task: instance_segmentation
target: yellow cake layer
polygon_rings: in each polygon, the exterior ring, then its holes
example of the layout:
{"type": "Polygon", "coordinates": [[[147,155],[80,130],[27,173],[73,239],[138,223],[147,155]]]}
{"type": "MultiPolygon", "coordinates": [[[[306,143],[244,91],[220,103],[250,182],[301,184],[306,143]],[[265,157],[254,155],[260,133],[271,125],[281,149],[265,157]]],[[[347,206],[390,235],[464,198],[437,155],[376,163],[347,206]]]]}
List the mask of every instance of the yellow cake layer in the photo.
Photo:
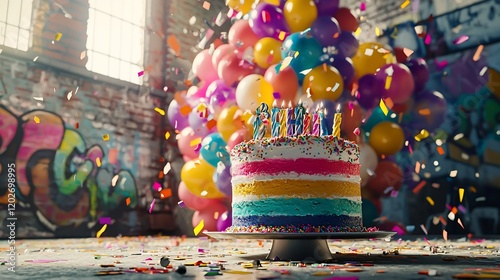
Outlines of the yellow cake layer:
{"type": "Polygon", "coordinates": [[[242,183],[233,185],[233,196],[245,196],[249,195],[266,196],[308,197],[361,197],[360,183],[341,181],[316,181],[302,180],[276,179],[278,180],[260,181],[256,181],[249,183],[242,183]]]}

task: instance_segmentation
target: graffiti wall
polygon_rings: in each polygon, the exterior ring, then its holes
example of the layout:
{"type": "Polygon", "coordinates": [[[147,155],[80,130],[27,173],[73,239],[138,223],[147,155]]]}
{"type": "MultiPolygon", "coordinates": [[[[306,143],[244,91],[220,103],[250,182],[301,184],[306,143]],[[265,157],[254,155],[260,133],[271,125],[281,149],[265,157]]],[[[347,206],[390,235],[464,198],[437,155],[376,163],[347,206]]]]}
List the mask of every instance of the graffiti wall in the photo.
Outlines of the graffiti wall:
{"type": "MultiPolygon", "coordinates": [[[[0,218],[5,220],[7,199],[7,166],[15,165],[16,179],[15,185],[16,211],[19,218],[18,234],[19,238],[42,236],[92,236],[105,223],[115,230],[114,234],[136,234],[148,228],[142,221],[140,213],[145,211],[150,189],[159,169],[155,163],[160,155],[160,146],[156,129],[159,118],[155,114],[153,100],[134,91],[115,88],[102,83],[95,83],[42,70],[26,65],[26,71],[16,71],[22,62],[0,61],[5,73],[0,78],[0,218]],[[10,62],[11,68],[6,69],[10,62]]],[[[0,231],[0,237],[6,234],[0,231]]]]}

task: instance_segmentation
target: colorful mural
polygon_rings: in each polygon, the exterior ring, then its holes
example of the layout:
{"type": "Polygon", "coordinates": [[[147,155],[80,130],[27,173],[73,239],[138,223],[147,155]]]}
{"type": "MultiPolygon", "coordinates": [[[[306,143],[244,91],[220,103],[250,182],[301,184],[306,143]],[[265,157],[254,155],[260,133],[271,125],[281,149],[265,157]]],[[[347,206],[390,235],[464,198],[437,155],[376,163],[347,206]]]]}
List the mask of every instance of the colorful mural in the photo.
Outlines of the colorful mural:
{"type": "Polygon", "coordinates": [[[125,210],[135,208],[138,204],[138,193],[134,176],[130,171],[117,168],[113,163],[117,155],[117,150],[108,150],[98,145],[88,145],[77,128],[67,126],[60,115],[44,110],[33,110],[17,116],[6,107],[0,104],[0,209],[6,208],[7,200],[7,164],[16,163],[16,191],[17,207],[31,210],[42,224],[52,232],[62,228],[77,229],[85,228],[90,230],[100,227],[99,218],[104,216],[118,219],[125,210]]]}

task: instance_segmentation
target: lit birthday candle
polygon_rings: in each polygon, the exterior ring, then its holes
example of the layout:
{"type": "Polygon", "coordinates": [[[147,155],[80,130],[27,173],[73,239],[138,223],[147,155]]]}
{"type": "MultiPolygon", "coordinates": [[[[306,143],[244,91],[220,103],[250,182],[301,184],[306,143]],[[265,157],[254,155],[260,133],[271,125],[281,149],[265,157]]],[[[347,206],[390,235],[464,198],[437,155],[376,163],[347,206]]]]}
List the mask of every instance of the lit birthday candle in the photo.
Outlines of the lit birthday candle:
{"type": "Polygon", "coordinates": [[[309,113],[309,109],[307,109],[304,118],[304,125],[303,134],[306,134],[304,135],[310,134],[311,126],[311,115],[309,113]]]}
{"type": "Polygon", "coordinates": [[[320,135],[320,125],[318,113],[318,106],[313,114],[312,119],[313,135],[318,136],[320,135]]]}
{"type": "Polygon", "coordinates": [[[326,112],[326,110],[322,105],[319,111],[320,127],[320,136],[324,136],[328,135],[328,130],[327,121],[325,116],[326,112]]]}
{"type": "Polygon", "coordinates": [[[284,101],[283,101],[281,106],[279,118],[280,126],[280,136],[285,136],[287,135],[286,118],[286,111],[284,101]]]}
{"type": "Polygon", "coordinates": [[[280,124],[279,120],[280,110],[277,106],[276,103],[276,99],[273,103],[273,106],[271,112],[271,123],[272,121],[271,128],[271,135],[272,137],[276,137],[280,136],[280,124]]]}
{"type": "Polygon", "coordinates": [[[335,137],[340,138],[341,125],[342,121],[342,117],[340,111],[340,103],[337,108],[337,110],[334,116],[334,120],[333,124],[332,135],[335,137]]]}
{"type": "Polygon", "coordinates": [[[294,134],[294,110],[293,110],[291,101],[290,101],[288,106],[287,113],[287,136],[293,136],[294,134]]]}
{"type": "Polygon", "coordinates": [[[300,100],[296,108],[295,109],[295,134],[296,136],[302,134],[303,134],[304,126],[304,119],[305,111],[306,111],[301,101],[300,100]]]}
{"type": "Polygon", "coordinates": [[[256,109],[256,113],[254,117],[253,128],[253,139],[257,139],[258,137],[260,127],[262,123],[260,116],[261,111],[260,106],[256,109]]]}

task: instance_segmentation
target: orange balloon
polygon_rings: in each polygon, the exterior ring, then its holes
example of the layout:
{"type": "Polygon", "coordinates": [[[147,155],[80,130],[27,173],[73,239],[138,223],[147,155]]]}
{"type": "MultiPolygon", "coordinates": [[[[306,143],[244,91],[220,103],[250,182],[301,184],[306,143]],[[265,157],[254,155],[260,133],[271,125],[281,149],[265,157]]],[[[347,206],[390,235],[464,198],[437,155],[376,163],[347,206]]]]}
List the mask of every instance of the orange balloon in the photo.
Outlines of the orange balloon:
{"type": "Polygon", "coordinates": [[[405,138],[404,133],[402,129],[398,124],[387,121],[383,121],[374,126],[370,132],[369,141],[370,146],[373,148],[378,155],[385,155],[387,156],[395,154],[401,150],[404,145],[405,138]]]}
{"type": "Polygon", "coordinates": [[[271,65],[267,70],[264,75],[265,80],[267,80],[273,87],[274,92],[278,94],[275,96],[277,104],[280,104],[284,101],[286,105],[291,101],[293,102],[297,93],[299,87],[299,83],[298,78],[294,70],[290,67],[286,67],[281,70],[275,65],[271,65]]]}
{"type": "Polygon", "coordinates": [[[303,91],[310,94],[313,101],[325,99],[332,101],[336,101],[342,94],[344,85],[342,76],[339,72],[335,67],[329,65],[323,64],[312,69],[305,77],[302,86],[303,91]]]}
{"type": "Polygon", "coordinates": [[[391,161],[387,160],[383,160],[378,163],[374,171],[375,175],[370,178],[367,183],[365,187],[371,190],[375,195],[380,196],[389,196],[390,194],[389,187],[396,191],[400,189],[404,180],[403,172],[401,168],[395,163],[391,161]]]}
{"type": "Polygon", "coordinates": [[[359,24],[356,18],[349,8],[344,7],[340,7],[337,11],[334,16],[334,18],[338,21],[340,29],[343,31],[347,31],[354,32],[358,29],[359,25],[359,24]]]}
{"type": "Polygon", "coordinates": [[[351,139],[356,139],[356,136],[354,132],[355,128],[360,128],[364,112],[357,102],[345,102],[342,107],[342,118],[341,129],[346,138],[351,139]]]}

